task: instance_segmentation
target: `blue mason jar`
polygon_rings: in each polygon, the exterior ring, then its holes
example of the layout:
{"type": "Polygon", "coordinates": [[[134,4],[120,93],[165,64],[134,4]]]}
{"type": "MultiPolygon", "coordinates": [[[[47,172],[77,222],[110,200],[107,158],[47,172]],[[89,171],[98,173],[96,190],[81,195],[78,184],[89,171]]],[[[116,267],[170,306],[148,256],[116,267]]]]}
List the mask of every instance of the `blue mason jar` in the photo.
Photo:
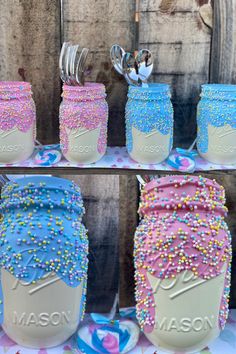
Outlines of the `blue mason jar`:
{"type": "Polygon", "coordinates": [[[128,99],[126,107],[126,144],[129,155],[137,162],[147,164],[153,164],[162,162],[168,157],[172,148],[173,140],[173,109],[170,98],[170,89],[168,84],[149,84],[149,87],[143,87],[129,86],[128,99]]]}
{"type": "Polygon", "coordinates": [[[198,106],[197,122],[198,124],[198,137],[197,146],[200,155],[212,163],[221,164],[232,164],[236,163],[236,85],[211,84],[202,85],[201,99],[198,106]]]}
{"type": "Polygon", "coordinates": [[[40,348],[52,347],[61,344],[75,332],[80,321],[83,317],[85,306],[87,278],[88,254],[88,241],[86,229],[82,222],[84,211],[83,202],[79,187],[69,180],[46,176],[35,176],[19,179],[15,182],[10,182],[3,186],[0,212],[3,217],[1,224],[0,257],[1,284],[0,289],[0,323],[9,337],[19,344],[27,347],[40,348]]]}

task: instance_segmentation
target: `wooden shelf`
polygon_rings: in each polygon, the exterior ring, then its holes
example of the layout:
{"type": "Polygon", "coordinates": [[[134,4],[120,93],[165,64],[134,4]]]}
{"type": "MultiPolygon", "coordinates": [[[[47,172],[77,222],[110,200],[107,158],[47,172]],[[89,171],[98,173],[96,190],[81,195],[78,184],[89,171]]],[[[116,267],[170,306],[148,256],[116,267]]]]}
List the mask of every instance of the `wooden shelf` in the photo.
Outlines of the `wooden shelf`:
{"type": "MultiPolygon", "coordinates": [[[[185,172],[180,172],[173,169],[165,162],[154,165],[148,165],[140,164],[131,159],[128,154],[125,147],[108,147],[106,155],[100,160],[93,164],[85,165],[70,163],[63,158],[60,162],[55,165],[47,167],[38,166],[38,165],[34,163],[34,156],[21,164],[5,165],[0,165],[0,174],[55,174],[53,175],[62,174],[72,174],[76,175],[89,174],[111,174],[116,175],[123,174],[127,175],[142,174],[156,174],[160,175],[173,174],[182,174],[185,172]]],[[[210,164],[199,156],[196,159],[196,171],[194,174],[206,173],[210,175],[215,174],[223,175],[228,174],[236,174],[236,165],[231,166],[227,166],[210,164]]]]}

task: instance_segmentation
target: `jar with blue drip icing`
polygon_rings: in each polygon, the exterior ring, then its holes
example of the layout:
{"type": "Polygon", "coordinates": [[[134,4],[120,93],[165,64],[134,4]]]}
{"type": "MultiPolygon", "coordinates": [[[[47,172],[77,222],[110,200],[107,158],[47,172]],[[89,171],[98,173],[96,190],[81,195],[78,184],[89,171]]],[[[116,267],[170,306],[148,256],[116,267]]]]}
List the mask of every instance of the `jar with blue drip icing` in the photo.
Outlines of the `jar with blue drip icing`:
{"type": "Polygon", "coordinates": [[[198,127],[198,139],[197,146],[200,155],[212,163],[221,164],[236,164],[236,85],[210,84],[202,85],[201,101],[198,106],[198,113],[197,117],[198,127]]]}
{"type": "Polygon", "coordinates": [[[1,279],[0,296],[0,318],[3,328],[9,337],[19,344],[27,347],[38,348],[47,348],[61,344],[75,332],[79,323],[83,316],[85,307],[88,259],[88,242],[86,230],[82,222],[84,211],[83,203],[79,187],[69,180],[45,176],[30,177],[7,183],[2,190],[1,213],[3,217],[1,225],[0,252],[1,279]]]}
{"type": "Polygon", "coordinates": [[[173,138],[173,109],[170,98],[170,92],[169,85],[163,84],[149,84],[148,87],[129,86],[128,99],[126,107],[126,143],[129,154],[136,162],[147,164],[153,164],[162,162],[167,158],[172,148],[173,138]]]}

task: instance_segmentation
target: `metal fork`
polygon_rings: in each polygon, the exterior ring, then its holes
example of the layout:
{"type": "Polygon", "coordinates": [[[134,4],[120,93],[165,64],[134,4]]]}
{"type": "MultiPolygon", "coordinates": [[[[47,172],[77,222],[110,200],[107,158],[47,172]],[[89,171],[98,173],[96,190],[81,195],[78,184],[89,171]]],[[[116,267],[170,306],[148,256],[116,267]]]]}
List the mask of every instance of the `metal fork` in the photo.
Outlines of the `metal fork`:
{"type": "Polygon", "coordinates": [[[85,80],[84,79],[84,72],[85,64],[89,50],[87,48],[83,48],[81,52],[79,52],[80,45],[73,45],[69,42],[65,42],[62,47],[59,60],[60,76],[63,82],[69,85],[84,85],[85,80]]]}
{"type": "Polygon", "coordinates": [[[76,81],[81,83],[83,86],[85,81],[84,77],[84,73],[85,63],[88,55],[89,49],[85,48],[83,48],[77,64],[75,73],[76,81]]]}

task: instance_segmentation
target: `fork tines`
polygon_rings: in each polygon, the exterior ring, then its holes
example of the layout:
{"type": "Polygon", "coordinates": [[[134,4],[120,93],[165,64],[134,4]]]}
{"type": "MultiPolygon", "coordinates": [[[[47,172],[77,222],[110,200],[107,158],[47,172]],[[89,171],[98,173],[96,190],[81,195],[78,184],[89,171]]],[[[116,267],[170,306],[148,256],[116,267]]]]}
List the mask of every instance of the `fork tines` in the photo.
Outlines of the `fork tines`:
{"type": "Polygon", "coordinates": [[[68,85],[84,85],[84,72],[85,64],[89,50],[86,48],[79,49],[82,48],[78,45],[72,45],[71,42],[64,42],[62,46],[59,61],[60,76],[63,82],[68,85]]]}

